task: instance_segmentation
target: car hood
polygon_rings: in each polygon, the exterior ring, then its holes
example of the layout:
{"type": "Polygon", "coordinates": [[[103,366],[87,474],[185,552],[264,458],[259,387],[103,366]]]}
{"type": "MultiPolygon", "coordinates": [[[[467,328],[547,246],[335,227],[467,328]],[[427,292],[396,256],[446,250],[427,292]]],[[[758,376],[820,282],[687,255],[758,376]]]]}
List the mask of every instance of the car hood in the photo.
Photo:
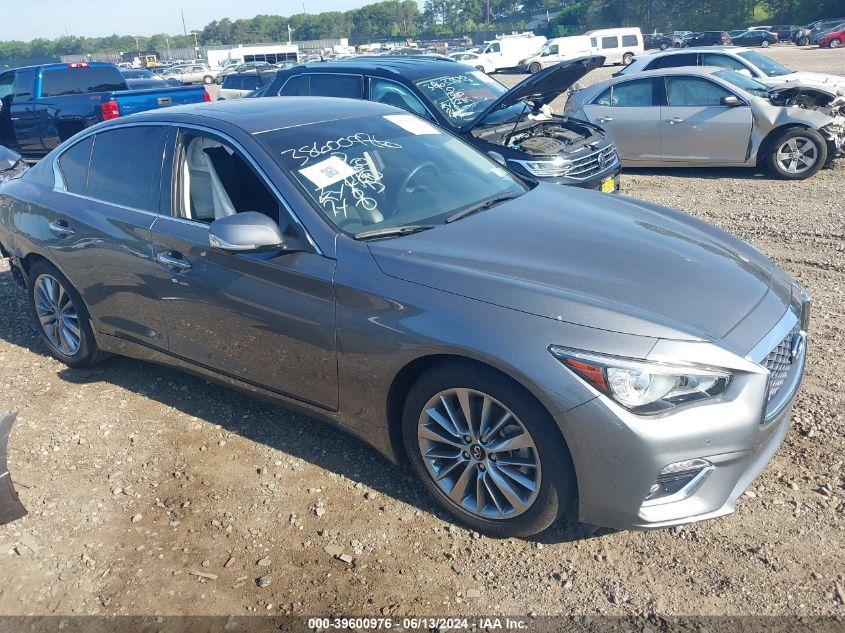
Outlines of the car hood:
{"type": "Polygon", "coordinates": [[[522,81],[495,100],[470,123],[461,130],[468,131],[482,124],[485,118],[492,113],[499,110],[513,105],[524,100],[532,101],[536,109],[548,104],[564,92],[585,75],[595,69],[603,66],[605,60],[604,56],[587,56],[559,63],[532,75],[522,81]]]}
{"type": "Polygon", "coordinates": [[[771,86],[775,86],[779,89],[793,87],[797,87],[814,88],[823,90],[834,96],[838,96],[845,93],[845,77],[829,74],[809,72],[795,72],[784,75],[764,78],[762,81],[771,86]]]}
{"type": "Polygon", "coordinates": [[[412,235],[369,243],[369,248],[382,272],[390,276],[478,300],[544,317],[612,331],[652,337],[691,340],[720,340],[760,303],[772,284],[774,267],[771,261],[751,246],[710,225],[685,214],[650,203],[567,187],[542,183],[525,195],[455,222],[412,235]]]}

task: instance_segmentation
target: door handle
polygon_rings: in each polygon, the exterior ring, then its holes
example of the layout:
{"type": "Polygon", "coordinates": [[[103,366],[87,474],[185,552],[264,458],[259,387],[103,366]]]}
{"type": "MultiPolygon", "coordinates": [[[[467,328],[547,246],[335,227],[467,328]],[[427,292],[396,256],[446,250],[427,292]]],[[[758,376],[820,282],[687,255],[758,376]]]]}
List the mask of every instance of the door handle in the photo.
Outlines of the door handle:
{"type": "Polygon", "coordinates": [[[182,270],[187,270],[191,268],[191,264],[178,253],[171,251],[157,253],[156,260],[164,266],[171,269],[182,270]]]}
{"type": "Polygon", "coordinates": [[[76,232],[63,220],[49,222],[48,226],[49,230],[57,237],[62,238],[73,236],[76,232]]]}
{"type": "Polygon", "coordinates": [[[613,121],[613,118],[609,116],[601,116],[597,119],[599,123],[604,123],[613,121]]]}
{"type": "Polygon", "coordinates": [[[670,124],[680,123],[683,122],[683,119],[679,117],[671,117],[665,121],[669,123],[670,124]]]}

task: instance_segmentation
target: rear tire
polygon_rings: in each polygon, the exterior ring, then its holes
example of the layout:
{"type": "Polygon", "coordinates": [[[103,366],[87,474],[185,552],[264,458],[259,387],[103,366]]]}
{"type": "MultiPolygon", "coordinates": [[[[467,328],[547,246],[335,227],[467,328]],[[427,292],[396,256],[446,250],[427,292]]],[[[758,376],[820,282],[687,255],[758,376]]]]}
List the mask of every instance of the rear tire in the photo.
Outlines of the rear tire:
{"type": "Polygon", "coordinates": [[[810,42],[808,37],[807,36],[803,36],[798,39],[797,44],[799,46],[805,46],[809,45],[810,42]]]}
{"type": "Polygon", "coordinates": [[[766,48],[768,48],[770,44],[768,40],[763,40],[761,43],[761,47],[766,48]]]}
{"type": "Polygon", "coordinates": [[[633,59],[633,54],[629,52],[624,54],[623,57],[622,62],[623,60],[623,65],[627,66],[630,65],[633,59]]]}
{"type": "Polygon", "coordinates": [[[828,153],[827,143],[819,133],[809,128],[791,128],[780,135],[768,146],[767,159],[770,172],[778,178],[789,180],[803,180],[812,176],[820,170],[827,161],[828,153]]]}
{"type": "Polygon", "coordinates": [[[212,76],[208,75],[203,78],[203,82],[207,85],[214,83],[214,79],[212,76]]]}
{"type": "Polygon", "coordinates": [[[563,513],[574,512],[576,497],[575,472],[569,452],[552,417],[525,389],[497,371],[470,363],[456,362],[436,366],[421,376],[408,392],[403,415],[403,442],[412,470],[440,507],[458,522],[476,531],[498,538],[529,536],[545,530],[563,513]],[[501,448],[503,441],[515,445],[514,438],[520,438],[518,449],[501,448]],[[430,414],[435,408],[443,424],[430,414]],[[464,409],[470,412],[468,425],[464,409]],[[496,422],[507,419],[503,427],[496,422]]]}
{"type": "Polygon", "coordinates": [[[98,349],[90,321],[90,317],[82,298],[66,277],[54,266],[41,259],[33,265],[29,272],[27,286],[31,318],[52,356],[63,363],[74,368],[88,367],[102,360],[106,355],[98,349]]]}
{"type": "Polygon", "coordinates": [[[660,44],[660,50],[666,50],[670,47],[669,46],[666,42],[660,44]]]}
{"type": "Polygon", "coordinates": [[[832,49],[838,48],[840,47],[842,42],[839,38],[834,38],[829,42],[828,47],[832,49]]]}
{"type": "Polygon", "coordinates": [[[530,74],[534,74],[541,71],[542,69],[541,63],[535,62],[529,65],[529,72],[530,74]]]}

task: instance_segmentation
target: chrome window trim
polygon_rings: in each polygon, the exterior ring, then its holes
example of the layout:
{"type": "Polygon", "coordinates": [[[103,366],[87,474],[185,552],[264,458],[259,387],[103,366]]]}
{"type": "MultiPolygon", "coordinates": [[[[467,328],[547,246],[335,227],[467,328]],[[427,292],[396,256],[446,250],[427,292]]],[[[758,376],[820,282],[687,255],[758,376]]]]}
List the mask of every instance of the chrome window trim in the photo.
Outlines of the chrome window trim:
{"type": "MultiPolygon", "coordinates": [[[[363,96],[363,86],[365,74],[362,72],[358,73],[354,72],[336,72],[332,71],[322,72],[301,72],[300,72],[287,78],[280,88],[276,95],[277,96],[282,96],[281,92],[289,81],[295,77],[304,76],[310,77],[317,75],[330,75],[351,76],[361,78],[361,84],[362,94],[363,96]]],[[[286,96],[305,96],[314,97],[315,95],[310,94],[310,78],[309,81],[309,95],[283,95],[286,96]]]]}

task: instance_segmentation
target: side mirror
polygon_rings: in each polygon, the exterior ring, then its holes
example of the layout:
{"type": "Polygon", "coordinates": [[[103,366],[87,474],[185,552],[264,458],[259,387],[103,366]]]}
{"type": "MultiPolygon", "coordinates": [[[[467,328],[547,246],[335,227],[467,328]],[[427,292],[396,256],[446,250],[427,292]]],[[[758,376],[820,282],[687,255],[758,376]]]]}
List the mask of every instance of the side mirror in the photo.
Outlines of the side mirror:
{"type": "Polygon", "coordinates": [[[492,150],[487,152],[488,156],[489,156],[494,160],[503,166],[507,166],[506,160],[502,154],[498,152],[492,150]]]}
{"type": "Polygon", "coordinates": [[[231,252],[251,252],[283,248],[284,238],[277,223],[264,214],[252,211],[248,211],[225,217],[211,223],[209,227],[209,242],[212,247],[231,252]]]}
{"type": "Polygon", "coordinates": [[[735,107],[740,106],[744,104],[739,98],[733,95],[729,95],[722,98],[720,102],[723,106],[731,107],[735,107]]]}

